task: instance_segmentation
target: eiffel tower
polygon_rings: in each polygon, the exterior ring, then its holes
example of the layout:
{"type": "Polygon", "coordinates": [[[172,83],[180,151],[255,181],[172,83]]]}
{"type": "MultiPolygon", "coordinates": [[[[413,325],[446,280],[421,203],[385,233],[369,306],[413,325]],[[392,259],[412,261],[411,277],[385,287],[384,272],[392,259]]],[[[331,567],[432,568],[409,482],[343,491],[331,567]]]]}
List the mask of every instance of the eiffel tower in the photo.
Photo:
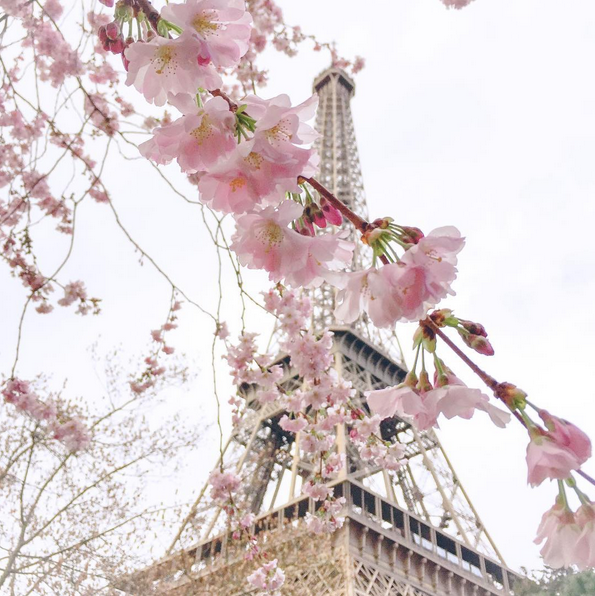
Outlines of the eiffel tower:
{"type": "MultiPolygon", "coordinates": [[[[434,430],[419,432],[401,419],[384,420],[381,430],[384,439],[395,439],[406,445],[406,465],[396,472],[382,470],[363,461],[347,439],[345,424],[337,429],[337,450],[346,456],[346,465],[331,483],[336,496],[345,497],[345,525],[332,535],[316,536],[305,532],[303,520],[307,512],[314,512],[318,503],[301,494],[301,487],[312,472],[312,466],[300,456],[299,437],[284,431],[278,424],[284,410],[276,402],[261,406],[254,398],[254,388],[247,387],[244,396],[251,408],[236,428],[221,454],[224,468],[234,470],[249,483],[244,497],[256,518],[252,531],[271,554],[278,557],[287,577],[280,593],[292,596],[483,596],[510,595],[517,575],[508,568],[453,469],[434,430]]],[[[238,596],[258,593],[244,580],[252,568],[226,526],[224,513],[208,501],[205,486],[187,521],[199,524],[203,531],[200,539],[134,576],[127,591],[138,594],[156,593],[174,596],[214,595],[238,596]]],[[[318,146],[321,158],[319,181],[366,220],[367,210],[350,106],[356,85],[340,68],[329,68],[316,78],[313,86],[320,100],[316,126],[321,135],[318,146]]],[[[349,327],[338,325],[333,318],[334,294],[330,285],[311,291],[314,330],[330,327],[334,334],[335,367],[340,377],[352,383],[363,406],[363,392],[398,384],[406,374],[395,333],[380,333],[363,317],[349,327]]],[[[290,391],[302,385],[288,358],[281,355],[276,363],[284,365],[283,388],[290,391]]],[[[366,266],[366,255],[362,250],[354,255],[354,267],[366,266]]]]}

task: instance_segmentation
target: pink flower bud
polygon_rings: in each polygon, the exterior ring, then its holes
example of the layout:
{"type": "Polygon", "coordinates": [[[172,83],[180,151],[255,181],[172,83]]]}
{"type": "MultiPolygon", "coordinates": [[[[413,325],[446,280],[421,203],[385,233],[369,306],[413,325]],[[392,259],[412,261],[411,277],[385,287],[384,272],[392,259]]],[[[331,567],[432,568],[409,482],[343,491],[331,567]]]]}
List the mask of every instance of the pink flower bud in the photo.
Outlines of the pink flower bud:
{"type": "Polygon", "coordinates": [[[99,2],[109,8],[112,8],[114,5],[114,0],[99,0],[99,2]]]}
{"type": "Polygon", "coordinates": [[[296,231],[302,235],[307,236],[314,236],[315,234],[313,224],[304,218],[301,218],[296,221],[296,231]]]}
{"type": "Polygon", "coordinates": [[[419,228],[415,227],[405,226],[400,226],[404,232],[406,236],[405,240],[410,242],[412,244],[417,244],[424,236],[423,232],[419,228]]]}
{"type": "Polygon", "coordinates": [[[480,336],[487,337],[487,333],[485,329],[481,324],[470,321],[460,319],[459,322],[464,329],[470,333],[474,335],[478,335],[480,336]]]}
{"type": "Polygon", "coordinates": [[[316,204],[312,203],[304,209],[304,217],[320,228],[326,228],[327,221],[323,212],[316,204]]]}
{"type": "Polygon", "coordinates": [[[333,225],[338,226],[342,224],[343,220],[341,213],[323,196],[320,201],[320,205],[323,212],[327,221],[333,225]]]}
{"type": "Polygon", "coordinates": [[[545,410],[539,410],[539,414],[549,432],[548,436],[559,445],[564,447],[572,452],[577,458],[581,464],[591,457],[592,449],[591,442],[588,436],[581,430],[573,424],[567,421],[552,415],[545,410]]]}
{"type": "Polygon", "coordinates": [[[467,333],[460,333],[461,336],[466,345],[467,345],[478,353],[489,356],[494,355],[494,350],[489,341],[484,336],[467,333]]]}
{"type": "Polygon", "coordinates": [[[108,39],[114,41],[120,37],[120,30],[118,24],[115,22],[109,22],[105,27],[105,33],[108,39]]]}

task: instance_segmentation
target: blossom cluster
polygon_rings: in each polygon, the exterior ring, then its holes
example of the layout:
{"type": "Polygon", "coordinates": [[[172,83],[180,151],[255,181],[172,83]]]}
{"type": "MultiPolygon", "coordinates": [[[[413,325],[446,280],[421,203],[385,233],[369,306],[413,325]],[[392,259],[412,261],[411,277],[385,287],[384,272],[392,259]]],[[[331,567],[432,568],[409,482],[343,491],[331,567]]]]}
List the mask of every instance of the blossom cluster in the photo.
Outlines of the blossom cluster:
{"type": "MultiPolygon", "coordinates": [[[[65,295],[56,301],[61,306],[77,305],[77,314],[99,313],[98,299],[88,297],[81,280],[63,284],[41,268],[32,225],[51,224],[62,235],[71,236],[74,231],[74,212],[78,204],[89,197],[103,203],[110,201],[97,165],[86,145],[86,138],[91,135],[112,137],[118,129],[119,118],[129,113],[131,107],[121,100],[113,86],[118,80],[118,75],[102,50],[83,52],[87,44],[82,37],[76,45],[59,28],[65,9],[61,0],[46,0],[42,2],[4,1],[0,5],[4,13],[2,81],[0,85],[0,127],[2,131],[2,145],[0,149],[0,188],[4,191],[0,201],[0,259],[4,261],[15,278],[21,281],[38,313],[45,314],[52,312],[56,304],[50,299],[57,288],[62,287],[65,295]],[[83,192],[72,193],[59,166],[66,155],[72,161],[73,175],[82,180],[88,179],[83,192]],[[64,112],[72,107],[80,112],[82,127],[77,124],[79,119],[66,116],[64,112]],[[34,87],[29,79],[33,70],[37,78],[34,87]],[[13,51],[16,42],[20,42],[20,51],[13,51]],[[69,102],[62,102],[60,96],[69,96],[69,102]]],[[[88,16],[89,25],[94,29],[103,18],[92,11],[88,16]]],[[[93,35],[85,24],[85,39],[93,35]]]]}
{"type": "Polygon", "coordinates": [[[89,445],[91,438],[88,430],[79,418],[65,418],[59,414],[56,404],[52,400],[42,401],[34,390],[29,382],[17,378],[9,379],[1,393],[6,403],[12,404],[20,411],[27,414],[32,418],[44,426],[51,437],[63,443],[70,452],[76,452],[84,449],[89,445]]]}
{"type": "Polygon", "coordinates": [[[544,543],[540,552],[546,565],[555,568],[575,566],[582,570],[589,567],[595,567],[595,505],[583,497],[582,503],[576,512],[572,511],[566,502],[562,494],[556,501],[555,505],[544,514],[540,523],[535,541],[536,544],[544,543]]]}
{"type": "Polygon", "coordinates": [[[151,339],[155,347],[151,354],[145,357],[144,362],[145,366],[143,371],[134,379],[129,384],[131,391],[138,396],[154,386],[158,379],[164,375],[166,371],[166,367],[160,364],[158,356],[162,353],[168,356],[174,353],[175,349],[166,343],[166,334],[171,331],[177,328],[177,312],[183,306],[173,295],[166,322],[159,328],[151,331],[151,339]]]}

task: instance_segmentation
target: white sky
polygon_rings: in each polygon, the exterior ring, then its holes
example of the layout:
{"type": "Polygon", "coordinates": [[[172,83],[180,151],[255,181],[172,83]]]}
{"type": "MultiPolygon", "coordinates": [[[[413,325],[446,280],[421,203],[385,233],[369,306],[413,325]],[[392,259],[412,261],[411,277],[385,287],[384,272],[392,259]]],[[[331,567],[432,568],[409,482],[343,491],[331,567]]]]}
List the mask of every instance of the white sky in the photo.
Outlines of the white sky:
{"type": "MultiPolygon", "coordinates": [[[[464,11],[447,11],[438,0],[377,0],[365,3],[353,0],[281,1],[287,20],[326,40],[335,39],[344,55],[362,54],[368,67],[357,77],[353,111],[371,217],[388,215],[427,231],[441,225],[455,224],[467,238],[467,246],[461,255],[456,298],[445,303],[462,316],[485,324],[497,354],[481,362],[494,377],[519,384],[536,403],[579,424],[595,438],[591,339],[595,333],[593,225],[595,221],[595,85],[592,80],[595,51],[595,4],[590,0],[477,0],[464,11]]],[[[83,321],[64,309],[43,318],[33,313],[26,322],[20,375],[27,378],[40,370],[53,374],[57,387],[68,376],[73,394],[91,396],[99,390],[86,349],[98,336],[105,349],[121,344],[124,358],[144,348],[150,329],[160,326],[167,314],[169,290],[147,263],[142,267],[105,206],[88,203],[81,211],[75,253],[62,281],[84,277],[91,294],[104,298],[102,317],[83,321]]],[[[460,479],[510,566],[539,567],[538,552],[532,541],[541,513],[553,503],[553,487],[526,488],[525,434],[515,427],[501,431],[478,420],[444,423],[441,437],[460,479]]],[[[194,299],[211,308],[215,300],[216,259],[196,208],[182,203],[144,164],[123,162],[115,153],[108,164],[106,178],[119,213],[131,232],[194,299]]],[[[172,344],[195,361],[199,377],[187,397],[172,396],[172,408],[183,407],[199,425],[214,413],[210,366],[211,321],[185,307],[180,330],[172,334],[172,344]]],[[[264,97],[288,91],[295,103],[306,99],[314,76],[328,65],[327,56],[306,51],[294,59],[267,54],[272,76],[264,97]]],[[[2,278],[0,366],[5,371],[13,355],[17,310],[24,293],[15,281],[2,278]]],[[[215,433],[205,431],[205,445],[197,453],[184,490],[198,489],[215,458],[215,433]]],[[[239,331],[238,303],[230,276],[224,278],[225,317],[234,331],[239,331]]],[[[475,381],[452,357],[446,360],[470,384],[475,381]]],[[[47,262],[57,263],[64,246],[43,255],[47,262]]],[[[263,320],[253,315],[247,325],[260,330],[263,320]]],[[[221,365],[222,399],[229,388],[221,365]]],[[[405,328],[399,333],[405,344],[410,330],[405,328]]],[[[263,286],[264,276],[248,275],[263,286]]],[[[595,475],[595,465],[588,463],[584,469],[595,475]]],[[[176,166],[167,169],[175,179],[176,166]]]]}

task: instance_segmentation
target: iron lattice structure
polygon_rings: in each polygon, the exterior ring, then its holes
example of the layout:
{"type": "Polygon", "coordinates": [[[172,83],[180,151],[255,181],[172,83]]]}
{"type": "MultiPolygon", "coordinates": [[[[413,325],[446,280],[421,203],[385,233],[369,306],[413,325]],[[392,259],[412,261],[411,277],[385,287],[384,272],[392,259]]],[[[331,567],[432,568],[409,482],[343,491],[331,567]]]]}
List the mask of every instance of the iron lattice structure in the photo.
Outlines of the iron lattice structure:
{"type": "MultiPolygon", "coordinates": [[[[278,423],[285,410],[277,403],[260,404],[255,398],[255,386],[243,388],[249,408],[228,441],[217,464],[236,471],[243,479],[245,505],[257,516],[253,530],[268,551],[281,559],[287,578],[281,593],[294,596],[481,596],[510,594],[515,575],[506,565],[458,479],[434,430],[419,432],[399,418],[384,420],[380,429],[384,439],[399,441],[406,446],[406,464],[397,472],[383,470],[363,461],[347,439],[349,429],[344,423],[336,428],[336,451],[345,455],[346,465],[332,482],[336,496],[345,496],[345,525],[332,536],[317,537],[306,535],[302,518],[318,504],[300,493],[302,485],[314,474],[313,464],[300,448],[300,435],[284,431],[278,423]]],[[[231,538],[223,511],[209,502],[204,489],[200,500],[191,513],[193,523],[203,529],[199,541],[191,529],[179,538],[187,547],[123,582],[120,589],[137,594],[155,593],[185,596],[202,594],[234,596],[257,593],[248,589],[245,579],[251,564],[242,559],[245,546],[231,538]]],[[[333,68],[322,73],[313,85],[321,98],[317,125],[320,132],[321,182],[365,218],[366,205],[349,104],[355,85],[343,71],[333,68]]],[[[312,291],[316,325],[328,324],[333,328],[335,367],[339,376],[352,383],[361,406],[365,407],[364,392],[400,383],[406,374],[403,363],[391,356],[392,344],[371,332],[363,318],[350,327],[339,327],[332,317],[334,296],[329,286],[312,291]]],[[[277,362],[284,367],[283,387],[288,392],[303,385],[288,357],[280,356],[277,362]]],[[[366,266],[364,254],[356,253],[354,267],[366,266]]]]}
{"type": "MultiPolygon", "coordinates": [[[[319,106],[317,114],[316,128],[320,135],[317,146],[320,157],[319,181],[347,206],[367,221],[369,217],[350,103],[355,91],[355,84],[343,70],[332,68],[325,71],[314,80],[313,91],[319,95],[319,106]]],[[[335,306],[335,289],[326,283],[309,292],[313,307],[312,327],[319,330],[339,326],[333,314],[335,306]]],[[[377,346],[382,346],[384,351],[399,362],[403,360],[395,330],[378,329],[370,321],[366,313],[362,313],[361,317],[350,327],[377,346]]],[[[357,238],[358,232],[350,225],[344,225],[350,240],[354,241],[355,246],[352,269],[359,270],[371,266],[370,252],[357,238]]]]}

